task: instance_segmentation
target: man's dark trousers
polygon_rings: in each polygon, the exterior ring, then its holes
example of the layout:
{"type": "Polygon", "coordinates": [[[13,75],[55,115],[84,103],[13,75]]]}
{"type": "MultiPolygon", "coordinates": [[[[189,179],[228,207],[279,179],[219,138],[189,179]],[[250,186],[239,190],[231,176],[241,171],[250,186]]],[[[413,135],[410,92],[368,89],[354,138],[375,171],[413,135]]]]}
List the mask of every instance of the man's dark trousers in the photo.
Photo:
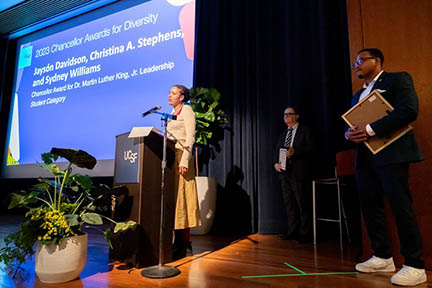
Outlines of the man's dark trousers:
{"type": "Polygon", "coordinates": [[[405,265],[421,269],[425,267],[421,256],[422,250],[421,238],[415,214],[412,207],[412,199],[409,191],[408,174],[409,163],[395,163],[384,165],[376,165],[372,159],[371,155],[367,150],[362,153],[363,162],[356,169],[356,180],[360,197],[361,205],[363,216],[371,241],[372,246],[375,256],[382,258],[388,258],[392,257],[392,252],[387,240],[387,230],[383,198],[386,197],[389,201],[392,212],[395,218],[401,247],[401,252],[405,259],[405,265]]]}
{"type": "Polygon", "coordinates": [[[287,224],[288,229],[286,234],[292,236],[296,235],[307,238],[310,234],[311,228],[311,219],[309,205],[309,189],[306,189],[311,185],[307,185],[308,181],[297,180],[293,172],[292,166],[288,165],[286,171],[279,173],[280,180],[283,199],[287,214],[288,223],[287,224]]]}

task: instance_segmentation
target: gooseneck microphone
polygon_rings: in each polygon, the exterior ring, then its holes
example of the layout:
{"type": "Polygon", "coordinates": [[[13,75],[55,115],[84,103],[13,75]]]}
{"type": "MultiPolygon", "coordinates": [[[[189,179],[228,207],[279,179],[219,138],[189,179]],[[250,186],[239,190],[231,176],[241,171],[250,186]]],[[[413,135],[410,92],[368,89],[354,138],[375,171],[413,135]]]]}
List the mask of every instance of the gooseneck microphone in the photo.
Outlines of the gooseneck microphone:
{"type": "Polygon", "coordinates": [[[159,105],[157,106],[152,108],[142,114],[142,117],[144,117],[155,112],[156,112],[156,111],[161,109],[161,106],[159,105]]]}

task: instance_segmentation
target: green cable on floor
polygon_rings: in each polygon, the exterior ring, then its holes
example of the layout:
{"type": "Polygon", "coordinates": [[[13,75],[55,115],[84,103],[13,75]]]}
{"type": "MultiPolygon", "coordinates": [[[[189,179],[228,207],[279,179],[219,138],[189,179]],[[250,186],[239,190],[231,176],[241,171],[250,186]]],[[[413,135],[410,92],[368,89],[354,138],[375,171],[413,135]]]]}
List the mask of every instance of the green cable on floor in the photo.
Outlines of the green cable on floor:
{"type": "Polygon", "coordinates": [[[285,274],[265,275],[246,276],[242,276],[243,279],[260,278],[283,277],[298,276],[305,276],[324,275],[336,275],[353,274],[357,274],[360,272],[334,272],[314,273],[306,273],[299,269],[285,262],[284,264],[295,270],[299,272],[301,274],[285,274]]]}

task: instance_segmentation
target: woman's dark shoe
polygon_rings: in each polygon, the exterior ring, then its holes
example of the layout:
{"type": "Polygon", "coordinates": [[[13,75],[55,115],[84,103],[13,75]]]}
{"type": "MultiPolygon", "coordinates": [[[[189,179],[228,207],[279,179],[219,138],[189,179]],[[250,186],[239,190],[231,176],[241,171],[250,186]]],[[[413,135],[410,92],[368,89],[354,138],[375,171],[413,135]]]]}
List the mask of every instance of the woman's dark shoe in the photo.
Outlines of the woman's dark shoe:
{"type": "Polygon", "coordinates": [[[188,243],[186,243],[186,256],[193,256],[193,252],[192,248],[191,241],[188,241],[188,243]]]}
{"type": "Polygon", "coordinates": [[[186,257],[186,252],[187,248],[185,247],[174,247],[173,245],[172,257],[173,261],[175,261],[183,258],[186,257]]]}

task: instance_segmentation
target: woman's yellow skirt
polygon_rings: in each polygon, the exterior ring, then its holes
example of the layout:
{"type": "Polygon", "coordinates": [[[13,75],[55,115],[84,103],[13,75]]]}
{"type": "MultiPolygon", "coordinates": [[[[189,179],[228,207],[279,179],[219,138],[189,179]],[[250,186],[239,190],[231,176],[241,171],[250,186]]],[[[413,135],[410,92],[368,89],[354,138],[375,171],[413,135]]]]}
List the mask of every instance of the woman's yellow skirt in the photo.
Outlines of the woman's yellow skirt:
{"type": "Polygon", "coordinates": [[[179,149],[176,149],[174,168],[174,191],[177,191],[176,199],[175,220],[174,229],[183,229],[202,225],[201,223],[197,191],[195,179],[195,172],[193,158],[190,159],[187,172],[183,175],[180,175],[178,171],[178,166],[182,156],[183,151],[179,149]]]}

